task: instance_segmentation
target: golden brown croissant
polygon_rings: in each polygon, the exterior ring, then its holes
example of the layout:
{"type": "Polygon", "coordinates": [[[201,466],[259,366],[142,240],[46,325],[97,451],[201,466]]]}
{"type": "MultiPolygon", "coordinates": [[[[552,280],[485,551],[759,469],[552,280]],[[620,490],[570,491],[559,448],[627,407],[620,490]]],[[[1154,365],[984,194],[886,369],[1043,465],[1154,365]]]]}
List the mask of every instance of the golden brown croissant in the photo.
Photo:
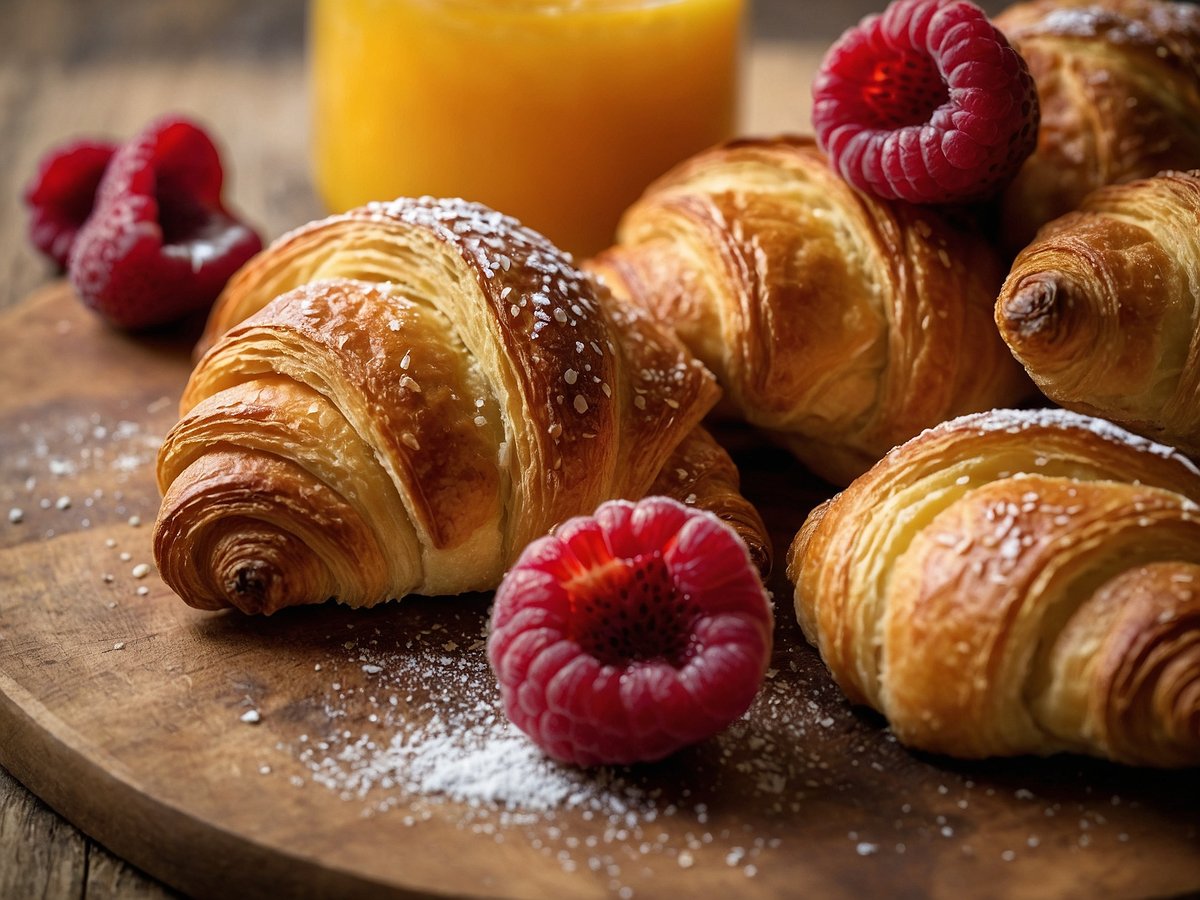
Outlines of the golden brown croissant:
{"type": "Polygon", "coordinates": [[[1028,243],[1042,224],[1077,208],[1087,194],[1097,187],[1151,176],[1163,170],[1200,167],[1200,10],[1191,4],[1150,0],[1036,0],[1011,7],[996,18],[996,23],[1028,63],[1038,89],[1041,115],[1037,147],[1002,197],[1005,240],[1014,251],[1028,243]]]}
{"type": "Polygon", "coordinates": [[[738,413],[783,443],[820,476],[843,485],[902,440],[953,415],[1017,402],[1030,388],[995,333],[990,311],[1002,274],[996,253],[983,239],[933,210],[876,200],[852,189],[834,173],[810,138],[737,141],[688,160],[654,184],[623,217],[618,244],[588,264],[620,296],[628,297],[675,332],[717,375],[738,413]]]}
{"type": "Polygon", "coordinates": [[[1061,405],[1107,418],[1195,454],[1200,448],[1200,171],[1166,175],[1098,190],[1086,200],[1081,211],[1065,216],[1045,227],[1034,242],[1018,255],[996,305],[996,321],[1008,346],[1044,392],[1061,405]]]}
{"type": "Polygon", "coordinates": [[[1181,455],[1101,421],[1066,411],[997,411],[946,422],[894,450],[873,469],[811,515],[788,554],[798,618],[849,699],[881,710],[902,743],[961,757],[1082,752],[1133,764],[1169,767],[1200,764],[1200,506],[1200,472],[1181,455]]]}
{"type": "Polygon", "coordinates": [[[690,501],[731,519],[762,559],[767,546],[758,517],[736,493],[737,475],[726,455],[694,427],[716,400],[717,389],[705,369],[643,315],[616,302],[539,235],[479,205],[426,199],[375,206],[313,224],[280,240],[242,271],[213,313],[209,334],[220,337],[194,370],[181,401],[182,419],[163,442],[157,471],[164,498],[155,534],[155,553],[163,579],[193,606],[263,612],[333,597],[354,606],[412,593],[447,594],[491,588],[527,543],[569,516],[589,513],[606,498],[643,496],[669,464],[668,480],[687,488],[690,501]]]}

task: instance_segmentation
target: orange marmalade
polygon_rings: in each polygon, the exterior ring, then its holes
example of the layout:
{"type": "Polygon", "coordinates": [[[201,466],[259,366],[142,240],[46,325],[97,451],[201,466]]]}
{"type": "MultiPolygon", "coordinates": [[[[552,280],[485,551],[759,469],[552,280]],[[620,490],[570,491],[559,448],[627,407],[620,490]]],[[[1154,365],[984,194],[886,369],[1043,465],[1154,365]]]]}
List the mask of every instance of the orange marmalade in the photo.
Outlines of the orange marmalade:
{"type": "Polygon", "coordinates": [[[734,129],[742,0],[312,0],[310,28],[314,164],[317,187],[328,208],[337,211],[402,195],[461,196],[512,214],[576,254],[589,254],[609,244],[619,215],[651,180],[680,160],[729,136],[734,129]]]}

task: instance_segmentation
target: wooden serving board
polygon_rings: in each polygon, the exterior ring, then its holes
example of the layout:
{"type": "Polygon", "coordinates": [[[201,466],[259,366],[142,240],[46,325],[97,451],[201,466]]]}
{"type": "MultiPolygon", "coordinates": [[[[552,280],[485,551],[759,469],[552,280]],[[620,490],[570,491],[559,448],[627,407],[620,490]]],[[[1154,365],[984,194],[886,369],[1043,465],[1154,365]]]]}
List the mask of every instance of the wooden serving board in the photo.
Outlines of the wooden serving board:
{"type": "MultiPolygon", "coordinates": [[[[189,894],[316,895],[439,893],[479,896],[951,896],[1159,895],[1200,889],[1200,772],[1143,772],[1078,758],[1028,759],[969,764],[909,753],[894,743],[879,717],[849,708],[796,628],[782,572],[772,578],[779,622],[773,667],[756,705],[723,735],[659,765],[586,774],[548,764],[504,722],[483,648],[488,597],[412,599],[364,612],[328,605],[259,618],[195,612],[177,600],[154,574],[134,578],[135,566],[152,562],[149,533],[158,501],[152,474],[156,441],[174,421],[175,401],[189,370],[187,339],[124,337],[97,324],[63,285],[54,285],[0,316],[6,346],[0,362],[0,513],[22,509],[21,522],[0,524],[0,764],[109,849],[189,894]]],[[[780,454],[735,435],[748,493],[772,524],[779,558],[807,510],[826,493],[780,454]]]]}

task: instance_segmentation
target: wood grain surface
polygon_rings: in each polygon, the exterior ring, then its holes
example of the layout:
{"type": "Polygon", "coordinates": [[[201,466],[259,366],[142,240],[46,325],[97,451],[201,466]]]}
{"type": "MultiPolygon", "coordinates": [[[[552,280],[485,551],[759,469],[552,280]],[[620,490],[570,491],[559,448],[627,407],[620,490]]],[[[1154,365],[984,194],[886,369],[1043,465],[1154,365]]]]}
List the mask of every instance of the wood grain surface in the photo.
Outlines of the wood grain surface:
{"type": "MultiPolygon", "coordinates": [[[[764,690],[747,716],[721,736],[658,765],[585,774],[545,763],[503,720],[483,649],[489,597],[411,599],[363,612],[328,605],[255,618],[190,610],[141,564],[151,562],[149,526],[157,505],[152,462],[157,439],[174,422],[174,403],[188,371],[188,334],[134,339],[102,326],[58,283],[0,315],[0,330],[22,336],[0,361],[0,503],[22,509],[21,521],[0,529],[0,731],[0,762],[54,807],[117,854],[186,893],[216,897],[232,883],[246,896],[441,893],[458,895],[588,897],[673,894],[774,897],[794,892],[824,896],[1067,896],[1086,884],[1089,896],[1162,895],[1200,888],[1200,841],[1194,807],[1200,772],[1152,773],[1073,758],[967,764],[912,754],[895,745],[879,718],[849,708],[794,625],[786,582],[777,571],[771,585],[779,601],[776,651],[764,690]]],[[[781,549],[828,487],[804,477],[790,459],[741,432],[730,432],[749,496],[760,507],[781,549]]],[[[60,843],[41,866],[47,892],[78,890],[80,841],[60,843]]],[[[5,810],[0,829],[22,832],[22,812],[5,810]]],[[[109,878],[98,861],[86,867],[87,883],[109,878]]]]}

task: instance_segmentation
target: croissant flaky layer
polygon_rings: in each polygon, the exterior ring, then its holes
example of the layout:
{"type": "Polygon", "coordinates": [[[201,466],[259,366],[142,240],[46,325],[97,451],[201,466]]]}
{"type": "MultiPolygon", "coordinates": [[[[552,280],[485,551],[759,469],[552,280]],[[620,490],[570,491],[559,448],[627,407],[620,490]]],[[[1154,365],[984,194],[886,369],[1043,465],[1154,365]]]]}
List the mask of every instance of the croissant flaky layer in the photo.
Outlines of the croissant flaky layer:
{"type": "Polygon", "coordinates": [[[1090,195],[1078,212],[1069,214],[1044,227],[1034,242],[1019,254],[1000,294],[995,313],[1002,337],[1045,394],[1064,406],[1105,417],[1194,454],[1200,452],[1200,171],[1164,173],[1149,179],[1103,188],[1090,195]]]}
{"type": "Polygon", "coordinates": [[[737,474],[727,456],[696,426],[718,396],[710,373],[640,312],[621,305],[540,236],[498,213],[465,202],[424,199],[372,206],[305,227],[283,238],[245,267],[216,306],[207,331],[211,347],[199,362],[181,398],[182,419],[164,441],[157,470],[164,499],[155,534],[156,556],[164,579],[192,606],[261,612],[334,598],[356,606],[410,593],[449,594],[492,588],[526,543],[571,516],[590,513],[605,499],[642,497],[669,467],[680,497],[734,521],[764,561],[770,557],[761,522],[737,492],[737,474]]]}
{"type": "Polygon", "coordinates": [[[1041,117],[1037,147],[1003,196],[1005,239],[1014,251],[1028,243],[1041,225],[1078,207],[1088,193],[1101,186],[1152,176],[1163,170],[1200,167],[1200,10],[1191,4],[1154,0],[1036,0],[1011,7],[996,18],[996,23],[1028,63],[1038,89],[1041,117]]]}
{"type": "Polygon", "coordinates": [[[830,167],[810,138],[736,141],[688,160],[650,187],[622,220],[618,244],[587,264],[620,296],[627,297],[675,332],[715,372],[738,414],[785,444],[812,470],[833,482],[845,484],[898,443],[951,416],[1018,402],[1030,386],[995,334],[990,311],[1002,274],[996,251],[972,229],[933,210],[877,200],[852,189],[830,167]]]}
{"type": "Polygon", "coordinates": [[[1200,473],[1185,457],[1095,418],[1057,411],[995,411],[946,422],[896,449],[861,478],[810,516],[788,554],[798,619],[850,699],[882,711],[900,740],[915,747],[962,757],[1081,752],[1132,764],[1172,767],[1200,764],[1200,505],[1200,473]]]}

